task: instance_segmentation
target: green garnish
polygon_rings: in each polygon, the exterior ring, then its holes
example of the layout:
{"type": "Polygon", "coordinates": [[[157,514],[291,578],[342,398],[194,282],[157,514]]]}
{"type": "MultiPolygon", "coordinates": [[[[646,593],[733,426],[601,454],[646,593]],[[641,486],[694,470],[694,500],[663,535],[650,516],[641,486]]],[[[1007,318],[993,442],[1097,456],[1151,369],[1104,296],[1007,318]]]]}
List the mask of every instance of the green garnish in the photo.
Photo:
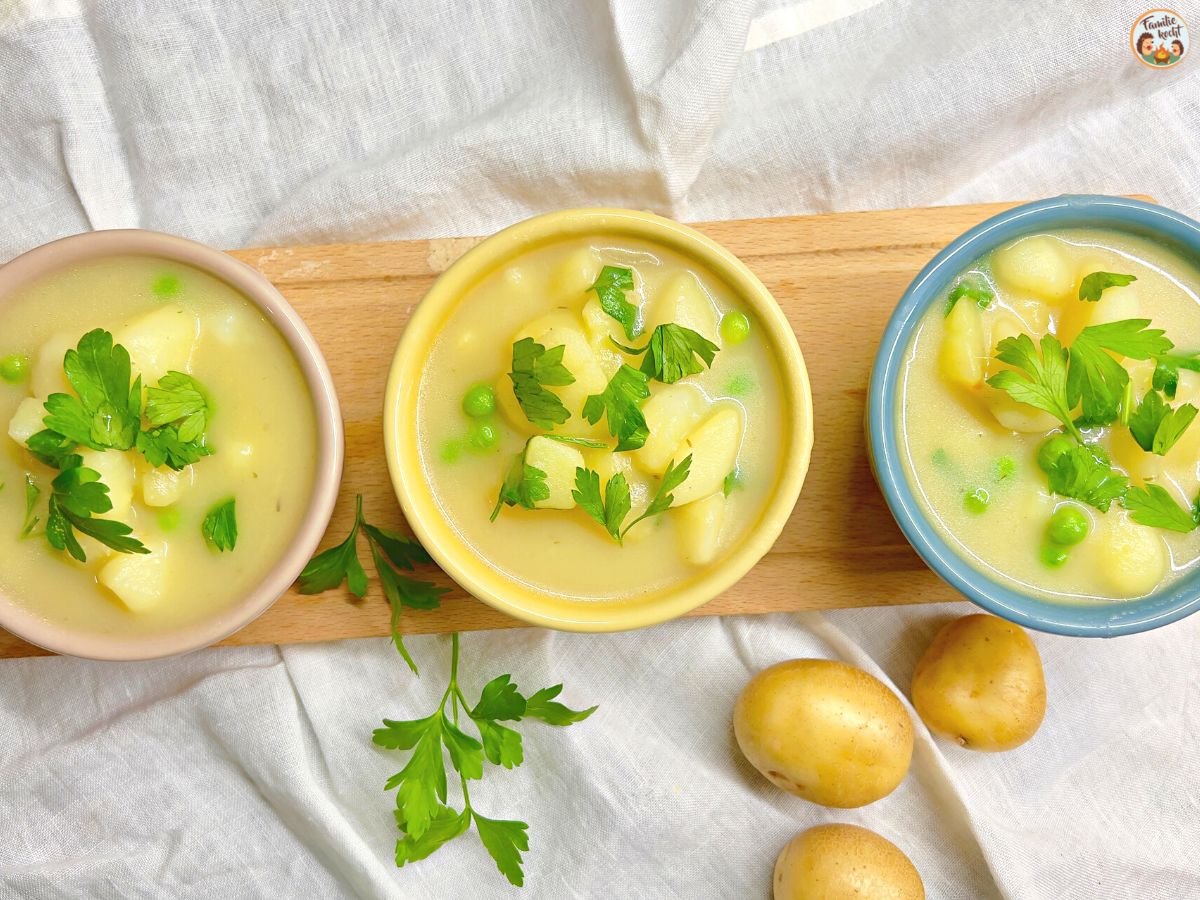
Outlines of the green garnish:
{"type": "Polygon", "coordinates": [[[483,452],[493,449],[499,441],[499,431],[496,426],[488,422],[473,422],[468,435],[468,444],[472,449],[483,452]]]}
{"type": "Polygon", "coordinates": [[[1072,408],[1081,401],[1080,425],[1097,426],[1110,424],[1118,418],[1122,398],[1129,380],[1129,373],[1109,352],[1140,360],[1160,355],[1174,347],[1161,330],[1148,328],[1150,319],[1128,319],[1084,328],[1070,347],[1070,366],[1067,388],[1068,407],[1072,408]]]}
{"type": "Polygon", "coordinates": [[[1196,352],[1179,354],[1164,354],[1155,358],[1156,366],[1153,376],[1152,388],[1164,392],[1168,399],[1175,399],[1179,378],[1179,370],[1184,369],[1200,373],[1200,351],[1196,352]]]}
{"type": "Polygon", "coordinates": [[[468,389],[465,393],[462,402],[462,409],[469,416],[475,418],[481,418],[491,415],[496,409],[496,399],[495,394],[491,386],[486,384],[477,384],[468,389]]]}
{"type": "Polygon", "coordinates": [[[1128,423],[1132,435],[1142,449],[1160,455],[1165,455],[1185,432],[1197,415],[1197,408],[1188,402],[1175,409],[1163,401],[1158,392],[1152,390],[1146,394],[1128,423]]]}
{"type": "Polygon", "coordinates": [[[1148,484],[1143,487],[1130,488],[1123,501],[1124,507],[1130,511],[1132,520],[1143,525],[1184,533],[1190,532],[1200,526],[1200,497],[1198,497],[1195,507],[1190,511],[1180,506],[1163,487],[1155,484],[1148,484]]]}
{"type": "Polygon", "coordinates": [[[20,534],[21,538],[28,537],[36,526],[40,518],[34,514],[41,491],[32,475],[26,472],[25,477],[25,494],[26,510],[20,534]]]}
{"type": "Polygon", "coordinates": [[[32,455],[47,466],[59,469],[65,468],[66,461],[74,457],[76,442],[55,431],[45,429],[36,433],[26,440],[26,445],[32,455]]]}
{"type": "Polygon", "coordinates": [[[48,541],[55,549],[65,550],[78,561],[86,562],[86,554],[75,535],[76,531],[93,538],[116,552],[146,554],[150,552],[140,541],[131,537],[132,527],[115,520],[97,518],[93,515],[109,512],[112,508],[108,487],[102,483],[98,472],[82,465],[82,457],[75,455],[66,460],[63,470],[52,480],[45,531],[48,541]]]}
{"type": "Polygon", "coordinates": [[[415,539],[371,525],[364,520],[362,509],[362,495],[357,495],[355,519],[348,537],[343,542],[320,553],[311,560],[298,577],[298,587],[301,594],[315,594],[340,586],[344,581],[352,594],[360,598],[366,595],[368,583],[367,576],[358,556],[357,539],[360,529],[366,534],[382,589],[391,608],[391,640],[414,674],[418,673],[417,666],[403,643],[399,629],[402,608],[433,609],[439,605],[441,596],[448,591],[430,582],[409,577],[396,570],[412,571],[415,565],[432,562],[425,550],[415,539]]]}
{"type": "Polygon", "coordinates": [[[179,278],[174,274],[167,273],[159,276],[152,283],[151,288],[153,293],[160,297],[167,297],[172,296],[178,293],[181,286],[179,278]]]}
{"type": "Polygon", "coordinates": [[[468,830],[473,822],[483,845],[507,880],[515,886],[523,885],[522,855],[529,847],[526,822],[485,818],[473,807],[468,782],[482,779],[486,762],[509,769],[522,765],[524,759],[521,733],[501,723],[536,718],[550,725],[567,726],[587,719],[597,707],[575,712],[554,700],[562,691],[562,684],[540,690],[526,699],[508,674],[490,680],[472,709],[458,683],[460,644],[458,633],[452,635],[449,683],[437,709],[425,718],[406,721],[383,720],[383,727],[373,731],[373,743],[388,750],[413,751],[404,767],[387,781],[385,790],[397,790],[395,818],[402,835],[396,843],[395,859],[398,867],[426,858],[468,830]],[[460,780],[463,808],[461,812],[448,806],[446,756],[460,780]],[[458,727],[464,717],[474,724],[482,740],[476,740],[458,727]]]}
{"type": "Polygon", "coordinates": [[[1116,287],[1125,286],[1137,280],[1133,275],[1110,273],[1101,271],[1089,274],[1081,281],[1078,296],[1081,301],[1098,302],[1104,290],[1110,287],[1116,287]]]}
{"type": "Polygon", "coordinates": [[[1077,442],[1068,436],[1061,434],[1056,434],[1043,442],[1038,451],[1037,462],[1040,468],[1048,474],[1053,469],[1056,462],[1060,456],[1077,446],[1077,442]]]}
{"type": "Polygon", "coordinates": [[[739,469],[735,468],[724,477],[722,490],[725,497],[728,497],[735,490],[744,487],[744,481],[739,469]]]}
{"type": "Polygon", "coordinates": [[[501,486],[495,506],[490,516],[491,522],[495,520],[503,506],[520,506],[527,509],[533,509],[538,501],[547,499],[550,494],[545,471],[526,464],[525,459],[528,443],[513,460],[501,486]]]}
{"type": "Polygon", "coordinates": [[[199,440],[183,441],[175,425],[165,425],[138,433],[136,441],[137,448],[151,465],[157,467],[167,466],[173,470],[179,471],[213,453],[213,449],[203,443],[203,437],[199,440]]]}
{"type": "Polygon", "coordinates": [[[1031,339],[1026,333],[1000,340],[995,357],[1021,371],[1001,371],[987,379],[988,384],[1009,394],[1016,401],[1045,411],[1056,417],[1071,434],[1082,442],[1082,437],[1071,416],[1072,405],[1068,400],[1068,353],[1054,336],[1049,334],[1042,336],[1040,356],[1031,339]]]}
{"type": "Polygon", "coordinates": [[[566,345],[560,345],[548,350],[531,338],[525,338],[513,344],[512,369],[508,376],[512,382],[515,397],[529,421],[547,430],[570,419],[570,413],[556,394],[546,389],[545,385],[564,386],[574,383],[575,377],[561,364],[566,345]]]}
{"type": "Polygon", "coordinates": [[[619,544],[623,543],[622,525],[631,510],[631,500],[628,484],[623,474],[617,472],[607,481],[602,497],[599,474],[595,470],[579,467],[576,471],[576,487],[571,494],[581,509],[602,525],[613,539],[619,544]]]}
{"type": "Polygon", "coordinates": [[[732,311],[723,316],[719,324],[720,336],[726,345],[735,346],[744,342],[749,336],[751,332],[751,322],[749,318],[744,312],[732,311]]]}
{"type": "Polygon", "coordinates": [[[966,297],[974,301],[980,308],[985,309],[989,308],[994,299],[994,294],[984,277],[978,273],[967,273],[949,293],[945,310],[945,316],[949,315],[959,300],[966,297]]]}
{"type": "Polygon", "coordinates": [[[1041,547],[1039,555],[1043,564],[1050,568],[1056,568],[1060,567],[1066,563],[1069,557],[1068,552],[1064,547],[1051,543],[1045,543],[1041,547]]]}
{"type": "Polygon", "coordinates": [[[1048,523],[1046,535],[1048,540],[1055,545],[1066,547],[1075,545],[1083,541],[1088,535],[1090,528],[1090,521],[1086,513],[1081,509],[1073,505],[1063,505],[1056,509],[1052,514],[1048,523]]]}
{"type": "Polygon", "coordinates": [[[625,346],[615,341],[614,345],[624,352],[635,356],[645,354],[640,370],[651,378],[667,384],[671,384],[685,377],[702,372],[705,366],[711,367],[714,357],[720,348],[696,331],[674,323],[668,323],[656,327],[647,345],[639,349],[625,346]]]}
{"type": "Polygon", "coordinates": [[[1017,470],[1017,462],[1010,456],[1001,456],[994,461],[993,468],[993,479],[998,482],[1005,481],[1015,475],[1017,470]]]}
{"type": "Polygon", "coordinates": [[[575,445],[593,449],[607,449],[607,444],[601,441],[586,438],[557,434],[549,433],[540,436],[561,443],[575,445]]]}
{"type": "Polygon", "coordinates": [[[30,364],[30,358],[26,355],[13,353],[0,358],[0,379],[13,384],[17,384],[26,380],[29,374],[30,364]]]}
{"type": "Polygon", "coordinates": [[[609,433],[618,439],[615,452],[638,449],[644,445],[649,433],[648,428],[640,407],[650,394],[648,383],[649,379],[645,373],[624,364],[614,374],[602,393],[587,397],[582,411],[585,419],[591,424],[595,424],[606,415],[609,433]]]}
{"type": "Polygon", "coordinates": [[[984,487],[976,487],[966,490],[963,499],[963,505],[966,511],[973,515],[981,515],[985,513],[991,501],[990,493],[984,487]]]}
{"type": "Polygon", "coordinates": [[[656,493],[644,512],[625,528],[622,537],[626,534],[636,525],[643,520],[660,514],[670,508],[674,500],[672,492],[682,484],[689,477],[692,460],[692,455],[688,454],[677,466],[673,460],[668,464],[656,493]]]}
{"type": "Polygon", "coordinates": [[[591,287],[597,294],[600,306],[605,313],[622,325],[627,339],[635,339],[641,332],[638,321],[638,307],[625,300],[625,291],[633,290],[634,284],[632,269],[610,266],[604,266],[595,282],[591,287]]]}
{"type": "Polygon", "coordinates": [[[112,335],[105,330],[96,329],[82,336],[77,348],[66,351],[63,366],[66,376],[78,396],[60,393],[52,393],[45,402],[47,428],[77,443],[96,449],[112,448],[124,451],[133,447],[140,427],[141,409],[141,378],[130,385],[131,367],[128,352],[120,344],[114,344],[112,335]]]}
{"type": "Polygon", "coordinates": [[[156,520],[158,525],[161,530],[168,532],[173,531],[178,528],[181,523],[182,516],[178,508],[173,506],[161,508],[157,513],[156,520]]]}
{"type": "Polygon", "coordinates": [[[232,551],[236,547],[238,532],[236,517],[236,498],[229,498],[210,509],[202,523],[202,534],[209,547],[218,552],[232,551]]]}
{"type": "Polygon", "coordinates": [[[1050,489],[1056,494],[1081,501],[1106,513],[1113,502],[1124,497],[1128,484],[1128,478],[1112,467],[1110,459],[1101,447],[1088,444],[1079,444],[1059,454],[1048,472],[1050,489]]]}
{"type": "Polygon", "coordinates": [[[461,441],[451,439],[444,442],[441,448],[440,457],[446,462],[451,463],[455,462],[461,457],[463,448],[461,441]]]}
{"type": "Polygon", "coordinates": [[[729,378],[725,386],[726,391],[731,397],[747,396],[754,388],[755,384],[753,376],[749,373],[744,372],[736,374],[729,378]]]}
{"type": "Polygon", "coordinates": [[[180,440],[184,442],[194,442],[204,435],[211,414],[207,394],[199,382],[189,375],[175,371],[170,371],[159,380],[158,385],[147,389],[146,416],[151,425],[160,426],[174,423],[180,440]]]}

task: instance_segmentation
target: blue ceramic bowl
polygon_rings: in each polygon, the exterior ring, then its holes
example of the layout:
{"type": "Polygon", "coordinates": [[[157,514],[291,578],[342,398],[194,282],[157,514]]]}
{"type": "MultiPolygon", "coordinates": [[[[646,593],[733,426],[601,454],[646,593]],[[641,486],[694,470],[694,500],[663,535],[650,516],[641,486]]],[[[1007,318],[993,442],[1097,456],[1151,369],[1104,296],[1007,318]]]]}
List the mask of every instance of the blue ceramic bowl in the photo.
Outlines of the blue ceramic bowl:
{"type": "Polygon", "coordinates": [[[983,255],[1004,244],[1031,233],[1078,227],[1112,229],[1149,238],[1200,264],[1200,223],[1163,207],[1134,200],[1104,196],[1063,196],[1018,206],[989,219],[958,237],[925,266],[903,295],[888,324],[872,370],[868,398],[867,435],[874,473],[895,519],[919,555],[939,576],[982,608],[1026,627],[1053,633],[1085,637],[1111,637],[1154,629],[1183,618],[1200,608],[1200,570],[1174,582],[1170,588],[1136,600],[1081,604],[1056,603],[1030,596],[999,583],[972,566],[941,537],[916,498],[902,466],[896,402],[902,374],[902,360],[917,325],[930,304],[938,301],[953,279],[983,255]]]}

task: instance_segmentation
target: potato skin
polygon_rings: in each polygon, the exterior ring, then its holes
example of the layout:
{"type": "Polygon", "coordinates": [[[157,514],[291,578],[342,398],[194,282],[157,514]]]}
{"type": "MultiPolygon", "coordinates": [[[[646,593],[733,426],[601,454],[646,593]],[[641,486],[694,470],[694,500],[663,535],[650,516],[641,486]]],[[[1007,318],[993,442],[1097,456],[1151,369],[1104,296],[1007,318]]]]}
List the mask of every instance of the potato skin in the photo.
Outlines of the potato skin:
{"type": "Polygon", "coordinates": [[[734,709],[734,730],[739,746],[751,764],[777,786],[810,801],[830,807],[851,808],[866,805],[891,793],[905,777],[910,765],[913,746],[912,722],[898,696],[870,674],[844,663],[821,659],[796,659],[772,666],[755,675],[740,695],[734,709]]]}
{"type": "Polygon", "coordinates": [[[794,837],[779,854],[774,871],[773,900],[925,900],[925,891],[919,873],[906,855],[890,841],[867,829],[847,824],[828,824],[814,827],[794,837]]]}
{"type": "Polygon", "coordinates": [[[1014,749],[1029,740],[1039,728],[1046,711],[1046,687],[1040,657],[1032,640],[1019,626],[990,614],[974,614],[957,619],[940,630],[917,664],[912,683],[912,703],[928,728],[970,749],[993,752],[1014,749]]]}

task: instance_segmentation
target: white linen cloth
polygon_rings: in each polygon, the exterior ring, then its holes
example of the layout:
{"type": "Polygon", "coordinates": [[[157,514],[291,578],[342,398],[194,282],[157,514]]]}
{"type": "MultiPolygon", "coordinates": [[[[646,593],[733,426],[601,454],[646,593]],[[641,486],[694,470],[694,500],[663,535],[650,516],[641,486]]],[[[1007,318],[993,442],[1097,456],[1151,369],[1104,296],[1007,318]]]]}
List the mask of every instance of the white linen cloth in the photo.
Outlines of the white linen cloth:
{"type": "MultiPolygon", "coordinates": [[[[1127,41],[1143,3],[889,0],[710,2],[619,0],[356,2],[3,0],[0,12],[0,260],[72,231],[133,225],[175,232],[219,246],[482,234],[553,207],[604,204],[646,207],[687,220],[1027,198],[1070,191],[1143,192],[1193,215],[1200,213],[1200,59],[1155,72],[1134,60],[1127,41]]],[[[529,630],[464,635],[462,676],[469,693],[506,671],[527,691],[563,680],[570,705],[601,704],[590,721],[564,730],[529,724],[524,767],[491,772],[473,795],[482,813],[530,822],[526,898],[766,898],[775,853],[796,831],[823,821],[861,822],[891,838],[913,858],[932,898],[1180,898],[1200,896],[1199,617],[1150,634],[1102,642],[1037,636],[1049,679],[1050,713],[1035,740],[1009,755],[975,755],[930,737],[918,721],[913,772],[894,795],[856,812],[827,811],[773,789],[741,760],[730,735],[731,703],[753,671],[791,656],[846,658],[906,692],[916,658],[941,622],[970,608],[957,605],[684,621],[632,634],[588,636],[529,630]]],[[[516,897],[472,834],[402,871],[393,866],[392,798],[382,787],[406,756],[373,749],[368,737],[381,718],[422,717],[438,704],[448,664],[449,638],[409,638],[424,675],[415,680],[384,640],[205,651],[177,660],[121,665],[48,658],[0,662],[0,897],[516,897]]],[[[1200,6],[1183,2],[1178,11],[1200,28],[1200,6]]]]}

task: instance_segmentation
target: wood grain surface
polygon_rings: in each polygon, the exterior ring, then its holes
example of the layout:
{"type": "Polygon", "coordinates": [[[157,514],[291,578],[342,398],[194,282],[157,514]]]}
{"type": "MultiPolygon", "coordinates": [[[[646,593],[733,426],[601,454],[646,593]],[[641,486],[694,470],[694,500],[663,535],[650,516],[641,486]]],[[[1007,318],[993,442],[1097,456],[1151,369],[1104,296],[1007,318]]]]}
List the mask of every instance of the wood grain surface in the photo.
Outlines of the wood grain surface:
{"type": "MultiPolygon", "coordinates": [[[[803,350],[813,386],[816,436],[809,475],[794,513],[774,548],[742,581],[692,615],[722,615],[947,601],[960,597],[920,562],[895,525],[868,470],[862,430],[867,377],[886,320],[910,280],[937,251],[964,230],[1013,204],[980,205],[702,223],[695,226],[739,256],[769,288],[786,313],[803,350]]],[[[339,391],[345,423],[347,456],[341,497],[323,547],[342,540],[352,519],[355,494],[362,493],[369,518],[378,524],[402,528],[400,510],[389,485],[381,429],[382,397],[392,354],[410,315],[437,275],[477,240],[438,239],[400,242],[246,249],[232,254],[264,273],[304,318],[324,351],[339,391]]],[[[375,586],[359,603],[340,591],[306,598],[293,590],[225,644],[291,643],[388,634],[390,620],[386,602],[375,586]]],[[[522,624],[470,597],[435,570],[430,577],[454,588],[437,611],[406,612],[402,620],[406,634],[510,627],[522,624]]],[[[0,658],[45,653],[0,630],[0,658]]]]}

